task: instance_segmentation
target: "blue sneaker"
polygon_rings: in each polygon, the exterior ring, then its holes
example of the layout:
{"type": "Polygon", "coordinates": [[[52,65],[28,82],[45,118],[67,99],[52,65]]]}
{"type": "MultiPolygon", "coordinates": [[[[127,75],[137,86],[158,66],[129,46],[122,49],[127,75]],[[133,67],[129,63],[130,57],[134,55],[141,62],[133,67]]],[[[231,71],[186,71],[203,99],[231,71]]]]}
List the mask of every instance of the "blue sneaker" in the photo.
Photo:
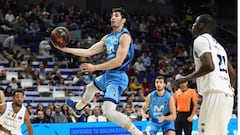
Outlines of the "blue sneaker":
{"type": "Polygon", "coordinates": [[[66,99],[66,103],[71,109],[72,107],[73,111],[77,114],[75,115],[80,115],[81,114],[81,110],[77,110],[75,106],[76,106],[77,102],[75,102],[69,98],[66,99]]]}

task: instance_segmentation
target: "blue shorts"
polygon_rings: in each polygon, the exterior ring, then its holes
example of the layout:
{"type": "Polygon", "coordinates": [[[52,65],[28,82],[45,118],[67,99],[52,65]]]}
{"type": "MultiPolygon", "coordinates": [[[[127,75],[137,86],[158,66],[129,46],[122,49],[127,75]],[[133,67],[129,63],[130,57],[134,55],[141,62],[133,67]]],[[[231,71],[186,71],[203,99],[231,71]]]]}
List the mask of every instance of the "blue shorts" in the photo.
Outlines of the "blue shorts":
{"type": "Polygon", "coordinates": [[[123,91],[127,88],[129,79],[128,78],[127,73],[126,75],[125,71],[112,70],[108,70],[103,74],[101,75],[96,78],[95,77],[94,83],[98,89],[104,92],[104,100],[107,101],[111,101],[117,104],[118,102],[119,104],[120,97],[123,91]]]}
{"type": "Polygon", "coordinates": [[[161,123],[157,123],[150,121],[149,121],[147,126],[146,129],[148,132],[149,130],[150,135],[156,135],[159,130],[162,129],[163,134],[164,134],[170,130],[175,131],[174,123],[173,119],[172,121],[165,121],[161,123]]]}

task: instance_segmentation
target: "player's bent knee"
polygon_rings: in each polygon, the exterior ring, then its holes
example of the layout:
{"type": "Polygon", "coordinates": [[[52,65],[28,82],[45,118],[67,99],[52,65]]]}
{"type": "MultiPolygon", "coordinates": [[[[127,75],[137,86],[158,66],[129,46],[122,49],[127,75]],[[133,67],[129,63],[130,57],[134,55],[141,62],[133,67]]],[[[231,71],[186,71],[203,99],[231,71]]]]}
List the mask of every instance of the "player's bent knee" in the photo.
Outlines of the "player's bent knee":
{"type": "Polygon", "coordinates": [[[102,107],[103,114],[108,118],[112,116],[110,115],[114,112],[112,111],[116,111],[115,108],[116,108],[116,104],[115,104],[112,102],[108,101],[104,101],[102,107]]]}

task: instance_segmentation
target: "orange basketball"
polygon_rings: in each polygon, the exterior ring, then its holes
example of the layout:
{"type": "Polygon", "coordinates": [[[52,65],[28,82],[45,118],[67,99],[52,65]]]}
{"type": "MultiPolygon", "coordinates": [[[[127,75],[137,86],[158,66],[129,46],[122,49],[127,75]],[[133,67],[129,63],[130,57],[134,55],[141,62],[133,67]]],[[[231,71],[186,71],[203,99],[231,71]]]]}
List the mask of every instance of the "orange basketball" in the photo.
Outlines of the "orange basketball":
{"type": "Polygon", "coordinates": [[[59,26],[60,27],[56,27],[53,31],[52,29],[51,35],[51,39],[54,44],[59,46],[60,47],[64,47],[68,45],[68,44],[71,40],[71,35],[69,30],[65,27],[59,26]]]}

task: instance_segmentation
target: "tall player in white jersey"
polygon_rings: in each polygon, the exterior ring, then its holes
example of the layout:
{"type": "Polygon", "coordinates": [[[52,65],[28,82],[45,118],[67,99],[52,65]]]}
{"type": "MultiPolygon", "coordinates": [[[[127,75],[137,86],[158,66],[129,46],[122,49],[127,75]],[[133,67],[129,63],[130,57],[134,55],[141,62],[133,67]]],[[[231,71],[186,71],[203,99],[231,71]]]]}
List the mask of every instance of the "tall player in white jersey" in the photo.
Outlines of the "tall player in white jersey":
{"type": "Polygon", "coordinates": [[[224,48],[214,39],[212,35],[215,29],[215,21],[213,17],[207,14],[203,14],[198,16],[195,22],[192,27],[192,34],[196,37],[193,44],[193,53],[195,65],[195,71],[187,76],[183,76],[176,80],[176,85],[186,81],[197,78],[196,79],[198,93],[203,96],[203,101],[201,105],[199,118],[198,133],[200,135],[226,135],[227,131],[228,124],[231,117],[233,105],[233,99],[234,91],[232,87],[236,80],[236,74],[231,64],[228,60],[227,54],[224,48]]]}
{"type": "Polygon", "coordinates": [[[22,135],[22,133],[21,126],[25,123],[27,127],[28,131],[28,135],[33,135],[33,130],[31,124],[29,115],[24,105],[23,106],[24,96],[24,91],[22,90],[17,90],[13,92],[13,100],[14,101],[1,104],[0,105],[0,134],[7,135],[22,135]]]}

